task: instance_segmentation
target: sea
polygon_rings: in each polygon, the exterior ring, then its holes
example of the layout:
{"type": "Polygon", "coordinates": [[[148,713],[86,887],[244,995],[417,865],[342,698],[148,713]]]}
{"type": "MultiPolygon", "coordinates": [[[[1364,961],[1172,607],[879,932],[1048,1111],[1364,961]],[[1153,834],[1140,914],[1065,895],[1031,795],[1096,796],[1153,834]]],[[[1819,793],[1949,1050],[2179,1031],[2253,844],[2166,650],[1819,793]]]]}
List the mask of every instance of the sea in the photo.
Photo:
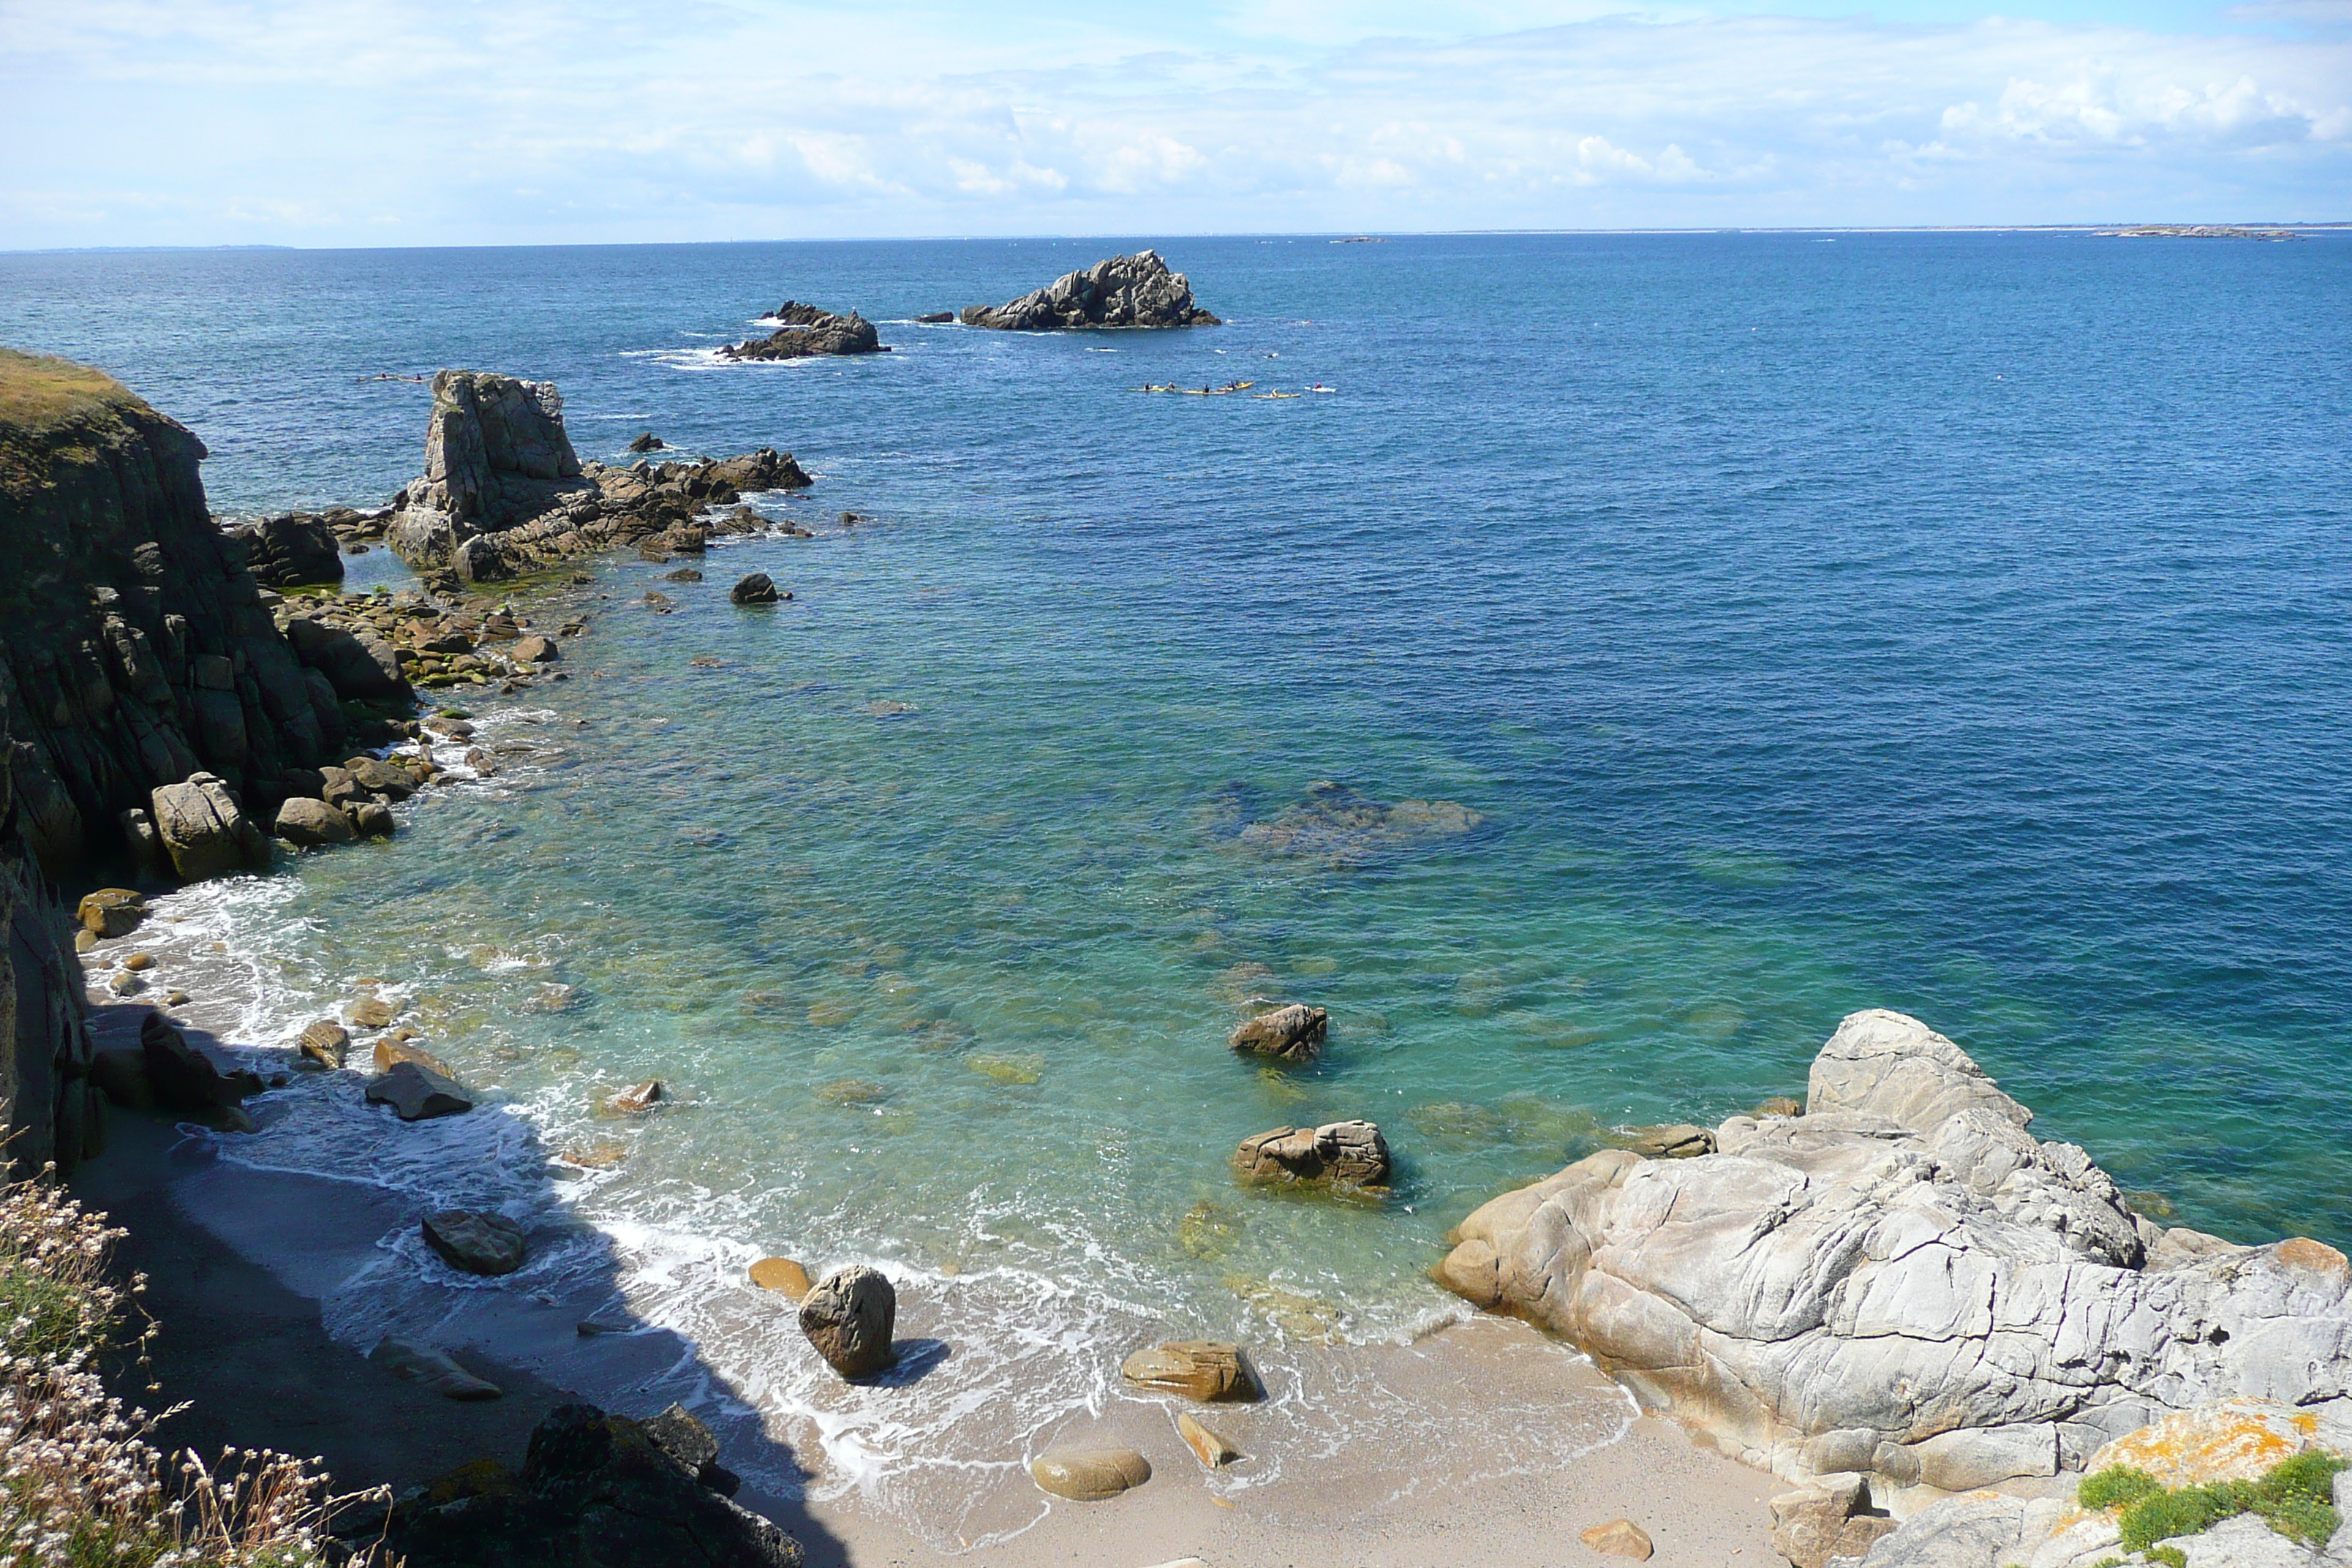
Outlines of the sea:
{"type": "MultiPolygon", "coordinates": [[[[754,506],[816,534],[726,542],[688,584],[630,555],[514,597],[541,626],[588,613],[555,684],[460,695],[498,768],[407,802],[397,837],[173,895],[166,907],[215,965],[223,1038],[273,1048],[374,984],[486,1100],[476,1115],[406,1128],[360,1104],[356,1075],[302,1076],[256,1102],[261,1133],[216,1139],[224,1159],[367,1184],[422,1206],[499,1205],[554,1239],[493,1292],[547,1293],[566,1269],[603,1268],[631,1311],[697,1347],[708,1396],[796,1436],[811,1489],[860,1488],[962,1545],[1019,1527],[938,1500],[1117,1392],[1118,1356],[1157,1337],[1238,1338],[1317,1426],[1314,1355],[1414,1341],[1464,1311],[1425,1276],[1472,1207],[1652,1122],[1711,1122],[1804,1088],[1811,1057],[1848,1012],[1895,1007],[1943,1031],[2160,1219],[2245,1241],[2352,1236],[2352,233],[2278,244],[2021,233],[1780,233],[1212,237],[0,256],[0,342],[100,364],[200,435],[217,512],[379,505],[420,470],[428,389],[411,378],[456,365],[555,382],[581,455],[619,464],[642,431],[689,456],[790,450],[817,483],[754,506]],[[768,1253],[885,1268],[931,1348],[895,1390],[840,1389],[742,1279],[768,1253]],[[1162,332],[999,333],[912,319],[1012,295],[1152,243],[1225,324],[1162,332]],[[1248,1133],[1349,1118],[1378,1121],[1399,1166],[1385,1198],[1350,1202],[1236,1187],[1227,1160],[1248,1133]],[[890,353],[762,365],[716,358],[785,298],[867,315],[890,353]],[[1328,1007],[1328,1049],[1303,1068],[1238,1058],[1225,1035],[1262,998],[1328,1007]],[[659,1113],[616,1121],[599,1100],[646,1078],[667,1086],[659,1113]],[[793,595],[769,610],[730,606],[727,585],[761,570],[793,595]]],[[[404,1231],[329,1316],[356,1343],[417,1305],[386,1284],[433,1268],[404,1231]]],[[[349,560],[354,590],[410,582],[382,549],[349,560]]]]}

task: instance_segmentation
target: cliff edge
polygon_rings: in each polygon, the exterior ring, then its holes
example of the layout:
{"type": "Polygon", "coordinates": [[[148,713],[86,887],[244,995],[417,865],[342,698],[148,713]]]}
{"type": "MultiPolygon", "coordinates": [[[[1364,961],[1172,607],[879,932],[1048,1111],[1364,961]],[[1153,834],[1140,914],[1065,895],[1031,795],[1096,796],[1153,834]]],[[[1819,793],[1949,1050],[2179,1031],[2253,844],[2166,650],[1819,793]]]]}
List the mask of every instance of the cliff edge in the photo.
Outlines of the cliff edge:
{"type": "Polygon", "coordinates": [[[273,623],[261,589],[246,570],[243,546],[215,526],[197,468],[206,450],[194,435],[100,372],[64,361],[0,349],[0,697],[14,713],[7,751],[17,837],[52,874],[136,845],[123,814],[148,809],[152,790],[208,771],[247,797],[247,806],[273,805],[281,774],[325,757],[341,721],[333,687],[305,670],[273,623]]]}

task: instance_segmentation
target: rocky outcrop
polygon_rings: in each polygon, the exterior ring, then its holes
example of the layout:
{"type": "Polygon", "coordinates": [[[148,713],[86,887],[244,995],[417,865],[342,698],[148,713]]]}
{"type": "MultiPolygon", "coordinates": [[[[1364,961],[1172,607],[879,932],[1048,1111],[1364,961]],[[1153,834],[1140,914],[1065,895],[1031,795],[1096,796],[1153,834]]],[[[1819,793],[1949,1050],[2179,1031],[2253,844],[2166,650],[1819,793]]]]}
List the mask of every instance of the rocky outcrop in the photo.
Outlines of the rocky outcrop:
{"type": "MultiPolygon", "coordinates": [[[[471,1462],[398,1500],[383,1534],[383,1554],[415,1568],[638,1568],[645,1564],[692,1563],[700,1568],[802,1568],[803,1550],[790,1535],[721,1495],[726,1473],[709,1461],[695,1463],[705,1445],[688,1442],[684,1423],[700,1424],[677,1410],[644,1424],[579,1404],[554,1408],[532,1433],[520,1473],[489,1459],[471,1462]]],[[[356,1523],[372,1533],[381,1516],[356,1523]]]]}
{"type": "Polygon", "coordinates": [[[788,300],[770,315],[780,325],[770,336],[720,348],[719,357],[739,361],[784,360],[824,355],[851,355],[890,351],[878,342],[877,330],[854,310],[845,317],[813,306],[788,300]]]}
{"type": "Polygon", "coordinates": [[[961,312],[965,326],[1022,331],[1087,328],[1155,328],[1218,325],[1219,318],[1195,304],[1186,276],[1172,272],[1156,251],[1146,249],[1134,254],[1108,258],[999,307],[971,305],[961,312]]]}
{"type": "Polygon", "coordinates": [[[1388,1184],[1391,1169],[1389,1151],[1381,1129],[1370,1121],[1351,1121],[1309,1129],[1281,1128],[1244,1140],[1236,1151],[1232,1162],[1237,1179],[1249,1184],[1323,1184],[1353,1188],[1381,1188],[1388,1184]]]}
{"type": "Polygon", "coordinates": [[[20,837],[55,875],[100,856],[142,849],[151,792],[205,771],[263,821],[275,812],[280,773],[317,760],[335,737],[332,703],[321,710],[244,562],[245,550],[213,523],[197,468],[205,448],[192,434],[98,371],[0,349],[0,682],[11,707],[11,757],[20,837]]]}
{"type": "Polygon", "coordinates": [[[776,604],[782,596],[769,575],[763,573],[752,573],[740,579],[730,592],[730,602],[740,605],[757,605],[776,604]]]}
{"type": "Polygon", "coordinates": [[[334,523],[338,519],[356,521],[361,514],[345,510],[333,515],[292,512],[274,515],[228,528],[226,533],[244,547],[246,565],[256,581],[274,589],[341,584],[344,574],[341,544],[334,523]]]}
{"type": "Polygon", "coordinates": [[[1464,1222],[1438,1278],[1474,1302],[1522,1314],[1582,1348],[1642,1399],[1744,1459],[1793,1478],[1864,1471],[1895,1487],[1951,1492],[2080,1468],[2100,1446],[2166,1412],[2234,1394],[2315,1405],[2352,1392],[2352,1269],[2342,1253],[2307,1238],[2245,1247],[2135,1216],[2110,1178],[2077,1145],[2038,1142],[2025,1129],[2032,1112],[2004,1093],[1952,1042],[1903,1015],[1865,1011],[1847,1017],[1816,1059],[1804,1117],[1728,1120],[1715,1131],[1718,1152],[1669,1161],[1608,1150],[1484,1206],[1464,1222]]]}
{"type": "Polygon", "coordinates": [[[895,1289],[886,1275],[865,1266],[852,1266],[831,1272],[802,1299],[797,1321],[813,1346],[844,1378],[856,1379],[885,1369],[894,1363],[895,1289]]]}
{"type": "Polygon", "coordinates": [[[750,532],[762,526],[755,514],[719,513],[749,492],[806,488],[812,481],[789,455],[765,448],[745,457],[686,463],[638,463],[624,469],[579,460],[563,426],[561,395],[551,384],[525,382],[498,374],[446,370],[434,376],[425,473],[395,496],[384,538],[412,565],[449,573],[448,580],[427,578],[441,588],[506,580],[582,554],[649,540],[709,510],[705,524],[713,532],[750,532]]]}

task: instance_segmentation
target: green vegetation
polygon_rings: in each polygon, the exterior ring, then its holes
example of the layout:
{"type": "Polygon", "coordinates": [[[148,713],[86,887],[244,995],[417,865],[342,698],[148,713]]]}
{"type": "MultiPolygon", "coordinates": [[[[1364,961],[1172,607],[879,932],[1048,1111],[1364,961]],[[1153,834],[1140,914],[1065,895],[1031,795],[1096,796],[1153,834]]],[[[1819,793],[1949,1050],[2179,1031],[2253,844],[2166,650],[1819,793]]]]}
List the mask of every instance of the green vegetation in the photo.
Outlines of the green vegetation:
{"type": "Polygon", "coordinates": [[[143,403],[118,381],[100,371],[62,359],[0,348],[0,423],[23,426],[35,430],[51,429],[75,415],[99,405],[121,409],[143,407],[143,403]]]}
{"type": "Polygon", "coordinates": [[[2250,1512],[2260,1516],[2277,1532],[2306,1546],[2326,1542],[2336,1529],[2340,1519],[2332,1503],[2333,1479],[2348,1462],[2319,1450],[2309,1450],[2280,1464],[2259,1479],[2216,1482],[2168,1489],[2142,1469],[2115,1466],[2085,1478],[2078,1489],[2078,1500],[2085,1509],[2117,1510],[2123,1547],[2150,1560],[2186,1568],[2183,1553],[2158,1542],[2200,1533],[2230,1517],[2250,1512]]]}
{"type": "MultiPolygon", "coordinates": [[[[327,1477],[286,1456],[252,1450],[230,1451],[216,1468],[189,1452],[169,1456],[148,1442],[153,1423],[107,1391],[96,1367],[100,1354],[121,1347],[138,1285],[119,1283],[109,1267],[117,1232],[44,1180],[0,1184],[0,1568],[316,1568],[344,1558],[326,1539],[325,1521],[346,1500],[331,1497],[327,1477]]],[[[347,1560],[372,1565],[373,1551],[347,1560]]]]}

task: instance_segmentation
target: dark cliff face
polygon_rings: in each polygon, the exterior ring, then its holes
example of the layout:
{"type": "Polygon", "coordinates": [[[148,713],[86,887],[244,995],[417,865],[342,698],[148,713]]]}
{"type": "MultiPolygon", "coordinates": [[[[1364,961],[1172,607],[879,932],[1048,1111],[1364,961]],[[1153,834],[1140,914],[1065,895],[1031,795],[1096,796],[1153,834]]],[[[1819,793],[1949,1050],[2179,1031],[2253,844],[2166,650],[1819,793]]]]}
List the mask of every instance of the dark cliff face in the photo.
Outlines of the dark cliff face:
{"type": "Polygon", "coordinates": [[[194,435],[97,371],[0,349],[0,690],[13,714],[9,756],[19,837],[56,874],[126,847],[121,814],[149,806],[150,791],[204,769],[244,794],[248,812],[274,806],[281,773],[324,758],[339,721],[332,690],[306,674],[273,623],[237,544],[213,524],[196,468],[205,450],[194,435]]]}
{"type": "Polygon", "coordinates": [[[7,761],[13,718],[5,692],[0,692],[0,1134],[8,1140],[0,1155],[0,1170],[20,1178],[33,1174],[53,1160],[64,1173],[102,1146],[106,1107],[89,1080],[91,1047],[85,1023],[81,970],[70,949],[61,909],[18,831],[19,816],[7,761]]]}

